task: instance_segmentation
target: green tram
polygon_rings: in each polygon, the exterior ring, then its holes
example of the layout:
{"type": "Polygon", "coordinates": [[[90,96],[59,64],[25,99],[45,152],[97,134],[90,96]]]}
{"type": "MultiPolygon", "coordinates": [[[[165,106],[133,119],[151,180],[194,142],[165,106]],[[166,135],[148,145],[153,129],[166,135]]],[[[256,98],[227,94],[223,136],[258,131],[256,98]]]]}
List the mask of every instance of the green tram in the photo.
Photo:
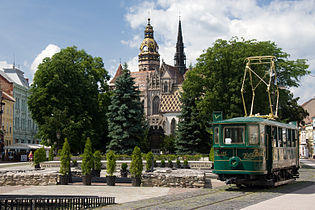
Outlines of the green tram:
{"type": "Polygon", "coordinates": [[[299,176],[298,170],[299,168],[299,153],[298,130],[295,125],[281,123],[279,122],[258,117],[241,117],[213,122],[214,168],[213,173],[217,174],[219,180],[224,181],[228,184],[232,184],[250,186],[260,185],[261,186],[275,186],[287,183],[292,181],[299,176]]]}

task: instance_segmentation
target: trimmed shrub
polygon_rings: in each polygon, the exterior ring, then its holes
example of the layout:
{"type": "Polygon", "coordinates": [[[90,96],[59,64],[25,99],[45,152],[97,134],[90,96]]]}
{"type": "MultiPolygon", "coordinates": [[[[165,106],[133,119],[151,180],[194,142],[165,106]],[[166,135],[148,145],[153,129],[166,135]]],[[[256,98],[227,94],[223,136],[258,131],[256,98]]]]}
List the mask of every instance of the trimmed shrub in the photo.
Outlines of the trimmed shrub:
{"type": "Polygon", "coordinates": [[[152,152],[151,151],[147,153],[146,158],[146,171],[151,171],[151,169],[153,166],[154,157],[152,152]]]}
{"type": "Polygon", "coordinates": [[[136,146],[133,151],[132,155],[132,159],[130,168],[130,172],[133,177],[141,177],[142,172],[143,168],[143,166],[141,152],[140,148],[136,146]]]}
{"type": "Polygon", "coordinates": [[[122,163],[121,166],[121,170],[126,171],[127,171],[128,165],[127,163],[122,163]]]}
{"type": "Polygon", "coordinates": [[[109,176],[113,176],[114,171],[115,173],[116,165],[116,157],[114,151],[110,150],[109,150],[106,155],[107,163],[107,173],[109,176]]]}
{"type": "Polygon", "coordinates": [[[173,163],[171,159],[169,159],[168,162],[168,166],[169,168],[173,168],[173,163]]]}
{"type": "Polygon", "coordinates": [[[68,175],[70,172],[70,163],[71,159],[70,146],[68,142],[67,137],[64,142],[63,147],[61,152],[60,163],[60,173],[63,175],[68,175]]]}
{"type": "Polygon", "coordinates": [[[92,170],[94,161],[93,160],[92,146],[90,138],[87,138],[87,139],[84,150],[82,162],[81,169],[82,167],[82,174],[85,175],[90,175],[92,170]]]}
{"type": "Polygon", "coordinates": [[[161,161],[161,167],[165,167],[165,160],[163,158],[161,161]]]}
{"type": "Polygon", "coordinates": [[[40,148],[36,150],[34,154],[34,161],[35,165],[40,164],[40,162],[42,162],[46,161],[46,153],[44,148],[40,148]]]}
{"type": "Polygon", "coordinates": [[[54,155],[55,145],[51,146],[51,149],[49,151],[49,156],[48,160],[51,161],[53,161],[54,155]]]}
{"type": "Polygon", "coordinates": [[[186,169],[188,166],[188,161],[189,160],[185,159],[183,164],[186,169]]]}
{"type": "Polygon", "coordinates": [[[95,151],[93,155],[94,161],[94,165],[93,169],[96,170],[101,170],[102,165],[101,160],[101,153],[98,149],[97,151],[95,151]]]}

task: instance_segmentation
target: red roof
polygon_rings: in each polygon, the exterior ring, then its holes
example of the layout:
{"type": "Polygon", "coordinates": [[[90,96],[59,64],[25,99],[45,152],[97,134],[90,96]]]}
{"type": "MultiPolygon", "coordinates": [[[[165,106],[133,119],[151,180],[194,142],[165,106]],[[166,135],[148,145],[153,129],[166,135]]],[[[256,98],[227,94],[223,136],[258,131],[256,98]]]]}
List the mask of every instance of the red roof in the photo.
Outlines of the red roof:
{"type": "Polygon", "coordinates": [[[123,74],[122,67],[122,66],[120,63],[119,66],[114,77],[113,78],[110,82],[111,83],[113,83],[114,84],[117,78],[123,74]]]}
{"type": "Polygon", "coordinates": [[[163,63],[167,69],[170,74],[171,77],[173,78],[177,78],[178,85],[179,84],[181,84],[184,80],[183,76],[180,72],[178,67],[176,67],[163,63]]]}

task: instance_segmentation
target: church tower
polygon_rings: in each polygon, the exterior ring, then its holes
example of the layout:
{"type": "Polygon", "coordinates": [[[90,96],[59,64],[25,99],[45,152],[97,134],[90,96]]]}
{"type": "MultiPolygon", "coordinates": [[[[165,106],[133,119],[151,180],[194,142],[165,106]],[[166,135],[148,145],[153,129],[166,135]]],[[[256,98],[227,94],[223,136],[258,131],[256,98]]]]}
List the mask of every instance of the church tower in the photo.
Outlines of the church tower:
{"type": "Polygon", "coordinates": [[[145,29],[144,33],[145,37],[141,44],[140,48],[140,52],[138,56],[139,70],[139,71],[143,71],[158,70],[160,66],[160,56],[158,52],[158,45],[154,39],[154,33],[153,28],[150,24],[150,18],[148,18],[148,23],[145,29]]]}
{"type": "Polygon", "coordinates": [[[184,52],[184,47],[182,33],[181,24],[181,20],[179,20],[178,33],[177,41],[176,46],[176,52],[174,58],[174,66],[179,68],[180,73],[183,75],[185,74],[186,70],[186,56],[184,52]]]}

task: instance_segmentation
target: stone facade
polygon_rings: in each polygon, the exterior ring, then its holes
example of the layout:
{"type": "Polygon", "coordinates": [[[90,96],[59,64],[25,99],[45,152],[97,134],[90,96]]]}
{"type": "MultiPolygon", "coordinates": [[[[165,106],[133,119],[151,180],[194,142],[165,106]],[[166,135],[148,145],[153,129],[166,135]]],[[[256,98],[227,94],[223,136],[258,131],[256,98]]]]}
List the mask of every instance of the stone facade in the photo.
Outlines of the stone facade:
{"type": "MultiPolygon", "coordinates": [[[[177,40],[175,58],[174,56],[175,65],[173,66],[166,64],[162,59],[162,64],[160,64],[160,56],[158,50],[159,48],[157,43],[154,39],[154,31],[149,18],[144,33],[145,37],[140,46],[140,52],[138,56],[139,72],[131,72],[131,76],[134,78],[135,84],[140,89],[140,98],[143,103],[145,116],[150,126],[151,149],[158,152],[164,135],[170,135],[174,134],[179,119],[180,111],[180,102],[179,98],[182,84],[186,70],[186,57],[184,53],[184,48],[181,25],[181,21],[179,21],[178,36],[177,40]]],[[[110,82],[110,87],[114,88],[116,79],[122,74],[122,67],[120,64],[114,77],[110,82]]]]}

